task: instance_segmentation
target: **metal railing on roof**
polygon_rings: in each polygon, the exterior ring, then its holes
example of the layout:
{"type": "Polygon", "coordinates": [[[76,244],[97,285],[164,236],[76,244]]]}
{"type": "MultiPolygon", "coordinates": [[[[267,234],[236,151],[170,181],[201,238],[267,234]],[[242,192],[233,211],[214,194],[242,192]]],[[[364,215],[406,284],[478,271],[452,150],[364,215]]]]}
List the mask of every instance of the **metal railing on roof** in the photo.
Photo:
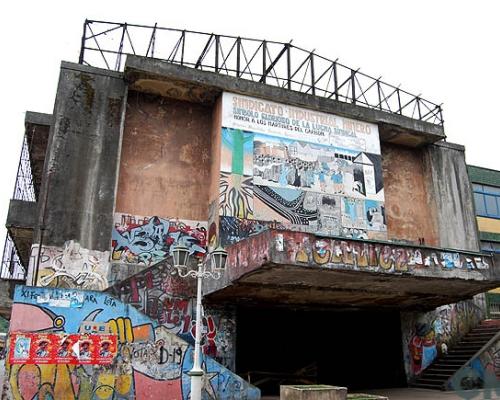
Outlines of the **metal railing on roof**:
{"type": "Polygon", "coordinates": [[[442,107],[411,93],[352,68],[309,51],[287,43],[160,27],[156,24],[152,26],[91,20],[86,20],[84,24],[79,63],[119,71],[123,70],[126,56],[131,55],[155,58],[174,64],[236,77],[313,95],[387,112],[438,125],[443,125],[442,107]]]}

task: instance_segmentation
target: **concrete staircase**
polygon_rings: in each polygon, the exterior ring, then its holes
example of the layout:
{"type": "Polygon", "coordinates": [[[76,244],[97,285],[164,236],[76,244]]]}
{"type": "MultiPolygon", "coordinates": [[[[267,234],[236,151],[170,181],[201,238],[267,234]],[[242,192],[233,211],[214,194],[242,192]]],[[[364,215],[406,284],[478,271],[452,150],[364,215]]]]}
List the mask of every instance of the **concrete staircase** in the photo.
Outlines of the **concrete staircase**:
{"type": "Polygon", "coordinates": [[[490,340],[500,329],[500,320],[484,320],[480,325],[473,329],[458,342],[454,347],[449,349],[448,354],[444,354],[436,359],[428,368],[426,368],[410,386],[413,387],[438,390],[446,390],[445,385],[449,378],[456,372],[490,340]]]}

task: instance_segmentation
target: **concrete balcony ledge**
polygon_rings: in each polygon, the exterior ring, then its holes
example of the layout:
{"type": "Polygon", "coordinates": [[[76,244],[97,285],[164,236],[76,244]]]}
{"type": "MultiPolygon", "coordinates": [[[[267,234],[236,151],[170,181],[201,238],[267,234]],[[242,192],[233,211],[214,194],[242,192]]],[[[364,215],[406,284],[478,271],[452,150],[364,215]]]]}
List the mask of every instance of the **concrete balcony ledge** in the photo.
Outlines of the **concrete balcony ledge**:
{"type": "Polygon", "coordinates": [[[499,272],[490,256],[479,253],[422,246],[415,246],[386,242],[319,237],[309,233],[277,230],[269,230],[228,247],[228,267],[224,277],[219,281],[207,282],[205,291],[210,299],[265,302],[336,304],[342,306],[379,306],[428,309],[467,298],[500,285],[499,272]]]}
{"type": "Polygon", "coordinates": [[[29,265],[28,264],[30,252],[33,241],[33,230],[37,223],[38,215],[38,204],[39,203],[19,200],[10,200],[10,201],[6,224],[7,229],[13,241],[18,253],[21,263],[25,266],[29,265]]]}

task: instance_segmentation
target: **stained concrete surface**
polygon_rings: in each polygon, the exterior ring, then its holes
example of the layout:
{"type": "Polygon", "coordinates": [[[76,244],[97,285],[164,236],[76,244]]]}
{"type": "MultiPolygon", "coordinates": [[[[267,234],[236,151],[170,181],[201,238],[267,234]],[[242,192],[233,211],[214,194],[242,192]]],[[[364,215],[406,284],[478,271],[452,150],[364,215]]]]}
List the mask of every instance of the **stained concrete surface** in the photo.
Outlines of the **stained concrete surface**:
{"type": "MultiPolygon", "coordinates": [[[[487,400],[500,399],[500,388],[496,389],[474,390],[455,392],[449,392],[412,388],[398,388],[396,389],[391,389],[369,390],[361,391],[364,393],[381,395],[382,396],[387,396],[389,400],[487,400]]],[[[280,396],[265,396],[260,399],[263,400],[279,400],[280,396]]]]}

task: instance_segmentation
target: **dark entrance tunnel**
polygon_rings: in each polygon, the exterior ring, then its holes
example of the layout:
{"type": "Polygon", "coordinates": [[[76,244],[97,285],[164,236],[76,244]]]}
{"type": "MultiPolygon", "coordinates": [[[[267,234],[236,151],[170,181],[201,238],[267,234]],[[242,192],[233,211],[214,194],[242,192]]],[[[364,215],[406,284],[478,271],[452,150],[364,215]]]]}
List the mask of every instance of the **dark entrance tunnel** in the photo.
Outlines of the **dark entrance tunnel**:
{"type": "Polygon", "coordinates": [[[237,316],[237,338],[236,365],[237,373],[260,388],[265,396],[279,394],[279,384],[328,384],[347,387],[351,390],[369,389],[406,386],[401,340],[401,329],[399,312],[365,311],[341,311],[293,310],[281,308],[239,308],[237,316]]]}

